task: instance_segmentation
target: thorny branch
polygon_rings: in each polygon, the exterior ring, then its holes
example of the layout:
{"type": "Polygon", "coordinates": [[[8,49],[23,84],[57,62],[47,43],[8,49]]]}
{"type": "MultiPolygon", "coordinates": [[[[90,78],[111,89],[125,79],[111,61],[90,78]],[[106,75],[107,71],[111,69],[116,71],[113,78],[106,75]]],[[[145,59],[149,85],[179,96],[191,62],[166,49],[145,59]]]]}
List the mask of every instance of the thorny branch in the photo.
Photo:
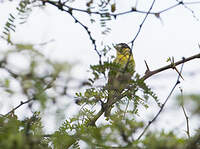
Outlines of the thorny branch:
{"type": "MultiPolygon", "coordinates": [[[[179,74],[176,82],[169,94],[160,108],[160,110],[158,112],[151,121],[149,121],[147,126],[146,126],[142,132],[136,140],[140,140],[141,138],[145,133],[153,122],[155,121],[162,111],[167,102],[171,96],[176,87],[180,82],[180,80],[179,82],[180,76],[179,74]]],[[[183,61],[182,66],[180,71],[180,75],[182,73],[184,63],[183,61]]]]}
{"type": "Polygon", "coordinates": [[[154,75],[165,70],[172,68],[175,66],[176,66],[189,61],[197,58],[200,58],[200,53],[198,54],[197,54],[187,58],[183,58],[182,60],[176,62],[172,65],[170,64],[155,70],[151,71],[152,70],[146,71],[145,75],[140,79],[145,80],[153,75],[154,75]]]}

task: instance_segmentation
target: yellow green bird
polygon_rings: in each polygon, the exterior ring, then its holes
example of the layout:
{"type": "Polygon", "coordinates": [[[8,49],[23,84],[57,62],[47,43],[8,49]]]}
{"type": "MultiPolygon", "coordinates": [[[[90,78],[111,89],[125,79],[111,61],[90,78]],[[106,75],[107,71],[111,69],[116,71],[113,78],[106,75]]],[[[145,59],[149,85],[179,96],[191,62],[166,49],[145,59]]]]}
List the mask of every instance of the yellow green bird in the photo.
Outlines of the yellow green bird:
{"type": "Polygon", "coordinates": [[[116,57],[114,61],[113,62],[114,65],[111,68],[108,75],[108,81],[107,85],[108,91],[108,96],[107,101],[105,105],[105,115],[106,117],[110,116],[110,114],[113,104],[120,100],[118,97],[123,91],[125,89],[128,87],[130,81],[133,74],[135,70],[135,62],[130,48],[127,44],[123,43],[120,43],[114,46],[114,47],[116,50],[116,57]]]}

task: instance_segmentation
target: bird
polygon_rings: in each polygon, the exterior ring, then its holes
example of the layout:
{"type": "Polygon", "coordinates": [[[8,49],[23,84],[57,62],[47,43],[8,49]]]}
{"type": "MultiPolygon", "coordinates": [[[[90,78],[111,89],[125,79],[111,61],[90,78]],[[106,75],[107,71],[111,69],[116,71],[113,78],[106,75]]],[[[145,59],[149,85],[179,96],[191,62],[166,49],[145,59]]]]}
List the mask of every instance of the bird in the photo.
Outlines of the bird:
{"type": "Polygon", "coordinates": [[[135,71],[135,61],[130,47],[125,43],[120,43],[115,45],[114,46],[114,47],[116,51],[116,57],[113,62],[113,64],[110,68],[108,75],[108,80],[107,84],[108,92],[107,100],[105,104],[105,114],[104,112],[105,117],[109,117],[112,108],[115,103],[121,99],[116,98],[123,92],[123,90],[127,88],[132,77],[135,71]]]}

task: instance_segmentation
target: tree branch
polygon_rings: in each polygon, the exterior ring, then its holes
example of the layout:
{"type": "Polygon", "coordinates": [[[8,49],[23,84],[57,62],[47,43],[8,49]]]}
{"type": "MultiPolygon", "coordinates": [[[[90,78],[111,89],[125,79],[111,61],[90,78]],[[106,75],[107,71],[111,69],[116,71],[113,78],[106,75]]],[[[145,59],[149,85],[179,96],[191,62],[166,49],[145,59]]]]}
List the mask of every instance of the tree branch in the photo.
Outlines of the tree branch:
{"type": "Polygon", "coordinates": [[[189,119],[186,113],[185,109],[183,105],[181,105],[182,109],[184,113],[184,115],[186,119],[186,124],[187,128],[186,133],[187,134],[189,139],[190,139],[190,134],[189,123],[189,119]]]}
{"type": "Polygon", "coordinates": [[[28,100],[24,101],[26,102],[21,101],[19,105],[14,108],[6,114],[2,116],[6,117],[10,114],[12,113],[17,109],[23,105],[28,103],[34,99],[30,99],[28,100]]]}
{"type": "Polygon", "coordinates": [[[186,133],[189,139],[190,139],[190,134],[189,123],[189,119],[186,113],[186,111],[184,107],[183,98],[183,91],[184,90],[180,89],[182,102],[181,106],[186,120],[186,126],[187,130],[186,128],[186,133]]]}
{"type": "MultiPolygon", "coordinates": [[[[137,141],[141,139],[141,138],[145,133],[152,123],[155,121],[162,111],[167,102],[171,96],[176,87],[180,82],[179,79],[180,79],[180,75],[178,74],[178,77],[176,82],[169,94],[164,102],[161,107],[159,111],[158,112],[151,121],[149,121],[148,125],[147,125],[137,139],[136,138],[137,141]]],[[[180,74],[182,73],[184,61],[181,68],[180,74]]]]}
{"type": "MultiPolygon", "coordinates": [[[[147,70],[145,75],[142,78],[141,76],[141,80],[145,81],[145,80],[154,75],[161,72],[166,70],[169,69],[173,68],[173,67],[184,63],[197,58],[200,58],[200,53],[198,54],[197,54],[187,58],[183,58],[183,60],[178,61],[172,64],[174,65],[171,65],[171,64],[160,68],[153,71],[147,70]]],[[[104,112],[105,107],[103,107],[105,105],[102,105],[102,106],[101,110],[88,122],[88,125],[95,126],[96,121],[99,119],[99,118],[104,112]]],[[[113,100],[113,102],[108,105],[105,106],[110,106],[114,103],[118,101],[118,99],[120,99],[124,97],[124,95],[122,94],[120,95],[119,95],[117,99],[113,100]]],[[[173,89],[172,91],[173,91],[178,84],[176,84],[173,89]]],[[[172,92],[170,92],[170,94],[168,98],[171,96],[172,92]]],[[[180,71],[179,78],[181,75],[180,76],[181,72],[180,71]]],[[[162,111],[161,109],[160,113],[162,111]]]]}
{"type": "Polygon", "coordinates": [[[133,48],[133,45],[141,30],[144,24],[144,23],[146,20],[152,9],[155,2],[155,0],[153,0],[153,1],[149,9],[144,18],[142,22],[139,26],[138,32],[137,32],[135,36],[131,42],[131,52],[133,48]]]}
{"type": "MultiPolygon", "coordinates": [[[[107,13],[102,13],[98,11],[93,11],[82,9],[77,8],[69,6],[64,3],[63,3],[64,5],[62,6],[72,10],[79,12],[90,14],[98,15],[102,16],[100,15],[106,15],[111,16],[115,18],[118,16],[125,15],[131,13],[137,13],[146,14],[149,12],[147,11],[138,10],[135,8],[130,9],[132,10],[116,13],[111,13],[105,12],[107,13]]],[[[169,7],[159,11],[155,12],[150,12],[148,13],[152,15],[159,14],[160,14],[172,9],[178,6],[183,4],[185,5],[200,4],[200,1],[195,1],[197,2],[180,2],[169,7]]],[[[47,0],[40,0],[44,3],[48,2],[47,3],[51,2],[48,0],[47,0]]]]}
{"type": "Polygon", "coordinates": [[[56,7],[62,11],[64,11],[71,15],[72,17],[75,21],[75,23],[79,23],[86,31],[94,47],[94,49],[98,55],[99,57],[99,62],[101,65],[101,57],[102,57],[100,53],[97,49],[96,42],[94,38],[92,37],[91,33],[86,25],[85,25],[81,22],[73,15],[72,11],[76,11],[86,13],[89,15],[94,14],[102,16],[103,15],[109,16],[113,16],[115,19],[117,16],[124,15],[130,13],[136,12],[139,13],[146,14],[145,17],[140,25],[139,29],[133,40],[131,41],[132,45],[131,44],[131,49],[133,48],[133,44],[139,34],[144,23],[146,19],[149,14],[153,15],[158,16],[162,13],[170,10],[180,5],[185,5],[183,6],[194,4],[199,4],[200,2],[200,1],[194,2],[182,2],[182,1],[167,8],[156,12],[151,12],[153,6],[155,2],[155,0],[153,2],[149,10],[147,11],[143,11],[135,9],[137,8],[132,8],[131,10],[123,12],[117,13],[110,13],[108,12],[102,13],[98,11],[93,11],[87,10],[71,7],[67,5],[66,6],[66,2],[61,2],[60,0],[56,1],[46,0],[42,0],[40,1],[44,4],[47,3],[52,5],[56,7]]]}
{"type": "Polygon", "coordinates": [[[145,80],[153,75],[157,74],[168,69],[172,69],[171,68],[173,69],[173,67],[189,61],[197,58],[200,58],[200,53],[198,54],[197,54],[187,58],[183,58],[183,59],[174,63],[173,64],[173,65],[170,64],[155,70],[151,71],[146,71],[145,75],[140,79],[145,80]]]}
{"type": "MultiPolygon", "coordinates": [[[[191,12],[193,17],[198,21],[199,21],[198,17],[196,16],[194,11],[186,5],[187,4],[182,1],[176,0],[178,3],[178,4],[182,4],[181,5],[185,7],[183,8],[185,8],[191,12]]],[[[190,4],[195,4],[197,2],[194,2],[190,4]]]]}
{"type": "MultiPolygon", "coordinates": [[[[23,102],[22,100],[19,105],[18,105],[6,114],[2,116],[6,117],[11,113],[12,113],[16,110],[23,105],[28,103],[34,100],[34,96],[33,98],[27,100],[23,102]]],[[[41,93],[48,89],[52,87],[52,83],[55,81],[56,77],[55,75],[52,80],[42,89],[43,90],[39,92],[41,93]]]]}
{"type": "MultiPolygon", "coordinates": [[[[100,53],[97,49],[96,40],[92,37],[91,33],[86,25],[85,25],[81,22],[74,16],[72,12],[73,10],[77,10],[77,9],[67,6],[66,6],[64,2],[62,3],[61,1],[55,2],[57,1],[45,0],[41,0],[44,4],[47,3],[52,5],[56,7],[62,11],[64,11],[68,13],[73,18],[75,22],[76,23],[80,24],[85,30],[87,33],[89,37],[89,38],[91,41],[94,47],[94,49],[98,55],[99,57],[99,62],[101,65],[101,57],[102,57],[100,53]],[[67,7],[67,10],[64,9],[64,6],[67,7]]],[[[83,10],[82,12],[84,12],[83,10]]]]}

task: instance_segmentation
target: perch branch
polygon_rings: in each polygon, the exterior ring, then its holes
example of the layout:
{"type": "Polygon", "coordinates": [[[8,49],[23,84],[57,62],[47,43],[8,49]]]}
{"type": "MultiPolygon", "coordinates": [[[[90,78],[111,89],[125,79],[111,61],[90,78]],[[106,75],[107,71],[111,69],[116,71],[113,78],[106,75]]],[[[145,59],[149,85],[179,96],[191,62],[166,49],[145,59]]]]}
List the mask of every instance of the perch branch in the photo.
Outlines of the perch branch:
{"type": "Polygon", "coordinates": [[[146,71],[145,75],[140,79],[145,80],[153,75],[157,74],[168,69],[174,68],[173,67],[189,61],[197,58],[200,58],[200,53],[198,54],[197,54],[187,58],[183,58],[182,60],[176,62],[172,65],[170,64],[155,70],[151,71],[146,71]]]}

